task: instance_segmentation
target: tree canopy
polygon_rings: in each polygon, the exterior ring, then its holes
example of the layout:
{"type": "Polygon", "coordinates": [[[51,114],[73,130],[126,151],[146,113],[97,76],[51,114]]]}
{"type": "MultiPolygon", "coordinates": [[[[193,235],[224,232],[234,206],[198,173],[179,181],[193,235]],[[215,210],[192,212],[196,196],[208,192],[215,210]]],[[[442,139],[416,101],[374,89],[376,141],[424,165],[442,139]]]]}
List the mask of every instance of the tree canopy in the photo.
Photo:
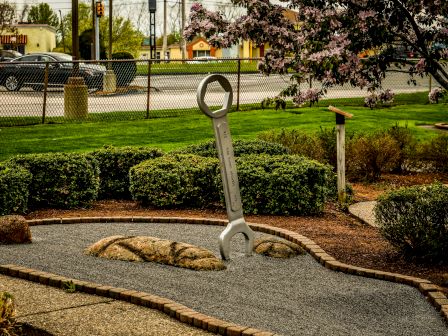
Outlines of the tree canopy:
{"type": "Polygon", "coordinates": [[[0,3],[0,35],[5,32],[16,32],[16,30],[14,26],[13,25],[15,17],[16,8],[15,5],[11,4],[8,1],[4,0],[0,3]]]}
{"type": "Polygon", "coordinates": [[[246,14],[231,22],[226,20],[221,13],[207,10],[200,3],[192,4],[189,23],[184,32],[184,36],[191,40],[197,35],[204,35],[214,47],[226,47],[236,44],[241,40],[249,40],[258,45],[268,44],[269,48],[259,66],[260,70],[266,74],[292,72],[292,84],[278,96],[283,97],[292,97],[294,102],[299,105],[307,101],[315,101],[330,87],[347,83],[371,91],[381,89],[385,73],[392,65],[401,66],[406,65],[411,77],[428,73],[445,89],[448,89],[448,71],[443,65],[448,57],[448,1],[444,0],[281,0],[285,6],[276,5],[267,0],[232,0],[233,4],[246,9],[246,14]],[[396,50],[404,47],[414,51],[420,57],[416,62],[403,57],[396,50]],[[302,89],[300,85],[308,82],[310,77],[322,83],[321,89],[302,89]],[[374,51],[373,55],[365,58],[359,56],[367,50],[374,51]]]}
{"type": "Polygon", "coordinates": [[[57,15],[50,6],[46,3],[41,3],[36,5],[31,6],[28,15],[28,21],[35,24],[47,24],[58,29],[59,25],[59,20],[57,15]]]}
{"type": "MultiPolygon", "coordinates": [[[[114,16],[113,19],[112,44],[112,53],[123,51],[127,51],[136,56],[143,40],[143,36],[142,33],[135,29],[131,21],[120,16],[114,16]]],[[[92,14],[91,7],[87,4],[83,3],[79,3],[78,18],[79,16],[79,32],[84,32],[87,30],[92,29],[92,14]]],[[[63,17],[64,25],[65,46],[67,50],[71,52],[72,45],[71,30],[71,12],[63,17]]],[[[100,19],[100,44],[107,46],[109,42],[108,17],[105,16],[100,19]]],[[[84,37],[88,38],[88,34],[84,37]]]]}

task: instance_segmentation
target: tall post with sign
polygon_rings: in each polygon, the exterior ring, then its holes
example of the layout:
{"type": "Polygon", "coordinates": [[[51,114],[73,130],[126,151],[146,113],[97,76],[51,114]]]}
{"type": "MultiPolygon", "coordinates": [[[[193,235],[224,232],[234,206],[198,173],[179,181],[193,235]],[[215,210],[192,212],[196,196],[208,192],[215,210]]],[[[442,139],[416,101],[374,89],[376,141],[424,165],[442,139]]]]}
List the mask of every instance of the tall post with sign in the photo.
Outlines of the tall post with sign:
{"type": "Polygon", "coordinates": [[[150,22],[150,34],[149,38],[150,54],[150,59],[155,59],[156,57],[156,37],[155,28],[156,22],[155,18],[156,8],[156,0],[149,0],[149,4],[150,22]]]}
{"type": "Polygon", "coordinates": [[[95,60],[99,60],[100,58],[100,49],[99,28],[99,19],[104,16],[105,8],[104,3],[101,1],[97,1],[95,7],[95,13],[96,11],[95,20],[95,47],[96,45],[95,52],[95,60]]]}

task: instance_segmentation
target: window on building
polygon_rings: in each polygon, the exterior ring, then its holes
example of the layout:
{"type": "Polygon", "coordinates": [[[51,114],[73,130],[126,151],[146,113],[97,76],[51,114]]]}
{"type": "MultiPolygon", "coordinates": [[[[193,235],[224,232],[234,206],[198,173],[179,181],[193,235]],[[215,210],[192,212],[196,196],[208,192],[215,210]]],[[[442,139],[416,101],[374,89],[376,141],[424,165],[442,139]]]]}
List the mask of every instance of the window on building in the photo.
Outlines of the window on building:
{"type": "Polygon", "coordinates": [[[193,50],[193,57],[200,57],[207,56],[211,56],[210,54],[210,50],[193,50]]]}

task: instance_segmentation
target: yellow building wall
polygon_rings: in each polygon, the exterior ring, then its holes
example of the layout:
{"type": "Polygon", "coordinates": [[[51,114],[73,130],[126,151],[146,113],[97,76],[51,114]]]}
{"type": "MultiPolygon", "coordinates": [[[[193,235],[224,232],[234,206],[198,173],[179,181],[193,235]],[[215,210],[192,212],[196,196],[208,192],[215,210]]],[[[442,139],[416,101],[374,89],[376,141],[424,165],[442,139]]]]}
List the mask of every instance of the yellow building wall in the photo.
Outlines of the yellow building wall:
{"type": "Polygon", "coordinates": [[[17,34],[5,33],[2,35],[26,35],[26,44],[11,44],[7,46],[12,48],[12,49],[16,50],[20,47],[25,49],[25,53],[40,52],[49,52],[56,48],[56,31],[54,28],[47,25],[35,24],[16,24],[17,34]]]}
{"type": "Polygon", "coordinates": [[[28,26],[24,27],[18,26],[18,33],[20,34],[27,35],[27,43],[25,47],[25,53],[40,52],[48,52],[53,50],[56,46],[56,32],[51,29],[51,27],[35,26],[28,26]]]}

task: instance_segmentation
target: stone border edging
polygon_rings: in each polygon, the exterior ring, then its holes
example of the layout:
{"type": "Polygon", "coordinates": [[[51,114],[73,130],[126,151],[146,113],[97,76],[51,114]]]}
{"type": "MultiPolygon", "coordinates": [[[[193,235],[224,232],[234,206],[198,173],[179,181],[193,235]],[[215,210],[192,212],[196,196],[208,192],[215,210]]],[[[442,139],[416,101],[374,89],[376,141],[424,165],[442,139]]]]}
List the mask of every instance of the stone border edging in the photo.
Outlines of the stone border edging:
{"type": "MultiPolygon", "coordinates": [[[[226,336],[274,336],[274,333],[235,324],[200,313],[174,301],[144,292],[119,288],[73,279],[12,264],[0,265],[0,273],[55,287],[62,288],[65,283],[72,281],[76,286],[77,291],[115,299],[158,310],[182,322],[210,332],[226,336]]],[[[349,265],[338,261],[323,250],[320,246],[310,239],[304,236],[286,229],[272,227],[266,224],[248,223],[251,228],[256,231],[277,236],[299,245],[325,267],[332,270],[349,274],[404,284],[417,288],[441,314],[448,324],[448,298],[440,291],[438,286],[425,279],[349,265]]],[[[166,217],[153,217],[136,216],[132,217],[93,217],[59,218],[28,220],[29,225],[73,224],[78,223],[116,223],[123,222],[146,223],[170,223],[227,226],[227,220],[194,218],[166,217]]]]}

